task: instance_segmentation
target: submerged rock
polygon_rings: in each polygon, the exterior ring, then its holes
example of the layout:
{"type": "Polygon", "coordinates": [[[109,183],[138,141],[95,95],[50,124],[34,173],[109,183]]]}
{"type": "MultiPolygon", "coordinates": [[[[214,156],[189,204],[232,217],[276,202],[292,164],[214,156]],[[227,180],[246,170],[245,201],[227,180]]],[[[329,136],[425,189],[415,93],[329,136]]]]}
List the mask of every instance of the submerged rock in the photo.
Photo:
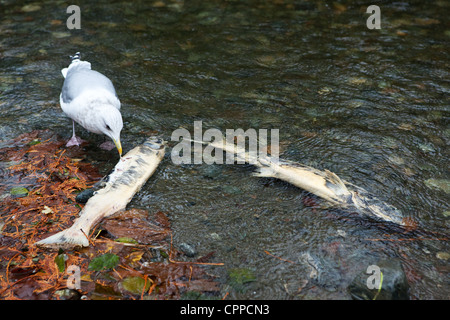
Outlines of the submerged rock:
{"type": "Polygon", "coordinates": [[[58,290],[54,292],[55,298],[56,296],[58,300],[79,300],[81,296],[81,295],[78,291],[71,289],[61,289],[63,290],[58,290]]]}
{"type": "Polygon", "coordinates": [[[190,257],[194,257],[196,254],[197,253],[194,247],[193,246],[183,242],[179,244],[179,248],[186,256],[190,257]]]}
{"type": "Polygon", "coordinates": [[[426,179],[425,183],[429,188],[438,189],[439,189],[443,191],[448,194],[450,194],[450,180],[444,179],[437,179],[431,178],[427,180],[426,179]]]}
{"type": "Polygon", "coordinates": [[[317,255],[313,255],[309,252],[303,252],[299,258],[299,262],[307,268],[307,276],[310,278],[312,282],[318,285],[326,290],[330,292],[334,292],[340,287],[341,283],[342,277],[339,271],[333,265],[332,261],[324,258],[317,255]]]}
{"type": "Polygon", "coordinates": [[[448,260],[450,259],[450,253],[446,252],[438,252],[436,255],[437,258],[443,260],[447,261],[448,260]]]}
{"type": "Polygon", "coordinates": [[[257,280],[256,276],[252,270],[245,268],[233,268],[235,269],[230,269],[228,272],[229,280],[228,282],[230,286],[234,288],[237,292],[245,292],[248,288],[246,285],[257,280]]]}
{"type": "Polygon", "coordinates": [[[378,288],[369,289],[368,284],[368,279],[375,274],[373,273],[366,273],[366,270],[360,273],[352,282],[347,289],[351,296],[355,300],[409,300],[409,286],[400,261],[395,259],[391,260],[383,260],[376,263],[374,265],[379,267],[382,274],[380,285],[378,288]]]}
{"type": "Polygon", "coordinates": [[[21,11],[26,13],[33,12],[40,10],[41,10],[42,7],[40,5],[32,3],[33,4],[28,4],[23,6],[21,9],[21,11]]]}
{"type": "Polygon", "coordinates": [[[88,200],[94,195],[95,189],[93,188],[88,188],[90,189],[86,189],[79,193],[76,197],[76,202],[79,203],[83,204],[87,203],[88,200]]]}

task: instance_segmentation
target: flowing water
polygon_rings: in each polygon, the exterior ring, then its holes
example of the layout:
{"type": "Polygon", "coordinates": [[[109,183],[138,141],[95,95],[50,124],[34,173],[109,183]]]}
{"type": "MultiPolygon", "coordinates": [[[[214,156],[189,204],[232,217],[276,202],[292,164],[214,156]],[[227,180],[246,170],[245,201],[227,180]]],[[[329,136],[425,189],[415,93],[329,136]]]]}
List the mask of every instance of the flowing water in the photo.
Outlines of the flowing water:
{"type": "MultiPolygon", "coordinates": [[[[121,101],[124,124],[121,140],[125,153],[141,142],[146,135],[160,134],[173,146],[177,144],[169,138],[176,128],[185,128],[193,132],[194,121],[202,121],[203,129],[279,129],[281,158],[332,171],[344,179],[369,190],[416,221],[423,230],[445,234],[449,224],[449,90],[449,1],[377,2],[381,9],[381,30],[371,30],[366,27],[368,1],[192,1],[170,0],[140,1],[78,1],[81,12],[81,29],[70,30],[66,27],[67,3],[63,1],[30,2],[2,0],[0,4],[0,140],[5,141],[30,130],[48,128],[67,138],[71,136],[71,122],[60,109],[59,96],[63,81],[60,71],[70,63],[69,56],[78,51],[97,70],[111,78],[121,101]]],[[[350,299],[346,288],[356,275],[381,259],[400,259],[406,274],[412,299],[449,299],[449,242],[428,237],[424,240],[408,239],[340,210],[316,208],[305,204],[323,201],[285,182],[251,176],[252,165],[172,164],[169,150],[159,169],[128,206],[167,212],[173,224],[175,246],[185,243],[195,248],[198,257],[214,251],[214,261],[226,264],[207,270],[222,283],[222,297],[248,299],[350,299]],[[234,273],[244,268],[251,281],[238,288],[232,283],[234,273]],[[321,266],[319,279],[311,279],[311,266],[304,261],[307,253],[321,266]]],[[[80,136],[90,141],[89,160],[101,165],[105,173],[115,165],[117,153],[98,149],[103,138],[77,127],[80,136]]]]}

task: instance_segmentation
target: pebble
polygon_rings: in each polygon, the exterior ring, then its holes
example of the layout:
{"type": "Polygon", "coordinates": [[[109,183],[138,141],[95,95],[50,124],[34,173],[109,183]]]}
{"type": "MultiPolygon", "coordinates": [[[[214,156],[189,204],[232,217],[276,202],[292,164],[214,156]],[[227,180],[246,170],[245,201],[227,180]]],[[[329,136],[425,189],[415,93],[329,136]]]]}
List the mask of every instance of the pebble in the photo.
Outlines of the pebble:
{"type": "Polygon", "coordinates": [[[348,82],[353,85],[361,85],[366,83],[367,81],[367,79],[358,77],[353,77],[349,79],[348,78],[348,82]]]}
{"type": "Polygon", "coordinates": [[[420,145],[419,143],[419,148],[420,148],[422,152],[427,153],[434,153],[435,151],[434,146],[433,148],[432,144],[428,143],[421,143],[420,145]]]}
{"type": "Polygon", "coordinates": [[[68,37],[70,37],[71,34],[68,32],[51,32],[52,36],[58,39],[68,37]]]}
{"type": "Polygon", "coordinates": [[[450,180],[446,179],[440,179],[430,178],[425,181],[425,185],[430,188],[437,189],[439,189],[443,191],[448,194],[450,194],[450,180]]]}
{"type": "Polygon", "coordinates": [[[166,6],[167,5],[163,2],[161,1],[157,1],[153,3],[152,6],[156,8],[161,8],[166,6]]]}
{"type": "Polygon", "coordinates": [[[184,243],[180,243],[178,247],[186,256],[190,257],[194,257],[197,253],[194,247],[193,246],[183,242],[184,243]]]}
{"type": "Polygon", "coordinates": [[[60,298],[62,300],[76,300],[80,299],[80,292],[79,294],[76,290],[70,289],[63,289],[61,290],[56,290],[54,294],[60,298]]]}
{"type": "Polygon", "coordinates": [[[23,6],[21,9],[22,12],[32,12],[37,11],[41,9],[41,6],[36,4],[30,4],[23,6]]]}
{"type": "Polygon", "coordinates": [[[318,92],[318,94],[323,95],[331,93],[333,90],[331,88],[327,87],[325,87],[321,88],[318,92]]]}
{"type": "Polygon", "coordinates": [[[410,131],[414,129],[415,128],[412,124],[408,123],[402,123],[396,127],[401,130],[410,131]]]}
{"type": "Polygon", "coordinates": [[[392,149],[398,149],[399,147],[399,143],[395,138],[389,137],[383,137],[381,141],[382,145],[385,147],[392,149]]]}
{"type": "Polygon", "coordinates": [[[214,232],[210,234],[210,237],[214,240],[221,240],[221,239],[220,235],[214,232]]]}
{"type": "Polygon", "coordinates": [[[344,239],[347,235],[347,234],[344,230],[338,229],[337,231],[337,235],[343,237],[344,239]]]}
{"type": "Polygon", "coordinates": [[[437,258],[443,260],[447,261],[450,257],[450,253],[446,252],[438,252],[436,255],[437,258]]]}
{"type": "Polygon", "coordinates": [[[392,155],[388,157],[388,159],[392,164],[397,165],[403,165],[405,164],[405,160],[402,158],[396,155],[392,155]]]}

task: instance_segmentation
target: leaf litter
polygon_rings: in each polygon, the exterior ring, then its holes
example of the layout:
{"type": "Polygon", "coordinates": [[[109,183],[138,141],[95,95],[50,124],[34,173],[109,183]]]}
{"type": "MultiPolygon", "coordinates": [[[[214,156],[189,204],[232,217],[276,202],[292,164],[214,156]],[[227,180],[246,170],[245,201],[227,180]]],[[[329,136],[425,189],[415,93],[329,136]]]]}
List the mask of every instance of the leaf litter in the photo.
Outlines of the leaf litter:
{"type": "Polygon", "coordinates": [[[91,245],[85,248],[54,252],[33,246],[35,242],[71,226],[84,206],[75,200],[78,193],[91,187],[103,177],[96,168],[85,160],[86,156],[81,148],[65,148],[63,140],[49,130],[37,130],[21,135],[10,141],[0,143],[0,299],[18,300],[51,299],[178,299],[195,294],[216,299],[220,289],[218,282],[207,271],[207,267],[224,265],[210,262],[214,253],[189,261],[177,261],[183,255],[172,247],[172,232],[169,219],[164,212],[151,213],[141,209],[133,209],[121,212],[101,222],[89,237],[91,245]],[[80,271],[80,287],[73,287],[73,275],[68,273],[69,266],[77,266],[80,271]]]}

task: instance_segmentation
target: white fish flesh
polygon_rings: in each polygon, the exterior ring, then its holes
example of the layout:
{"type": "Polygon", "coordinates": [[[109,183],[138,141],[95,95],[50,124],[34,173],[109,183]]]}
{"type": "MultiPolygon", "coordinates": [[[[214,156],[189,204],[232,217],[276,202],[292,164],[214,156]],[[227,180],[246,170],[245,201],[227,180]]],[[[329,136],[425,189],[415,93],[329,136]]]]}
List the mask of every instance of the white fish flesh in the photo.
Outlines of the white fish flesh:
{"type": "Polygon", "coordinates": [[[131,200],[135,193],[138,192],[148,179],[155,171],[165,154],[165,143],[161,138],[151,137],[142,144],[136,147],[123,156],[116,165],[113,171],[107,178],[102,188],[94,192],[94,195],[88,200],[80,214],[80,216],[71,227],[56,234],[37,242],[36,245],[41,247],[58,248],[72,248],[78,246],[89,246],[89,241],[87,237],[92,227],[104,218],[124,209],[131,200]]]}

